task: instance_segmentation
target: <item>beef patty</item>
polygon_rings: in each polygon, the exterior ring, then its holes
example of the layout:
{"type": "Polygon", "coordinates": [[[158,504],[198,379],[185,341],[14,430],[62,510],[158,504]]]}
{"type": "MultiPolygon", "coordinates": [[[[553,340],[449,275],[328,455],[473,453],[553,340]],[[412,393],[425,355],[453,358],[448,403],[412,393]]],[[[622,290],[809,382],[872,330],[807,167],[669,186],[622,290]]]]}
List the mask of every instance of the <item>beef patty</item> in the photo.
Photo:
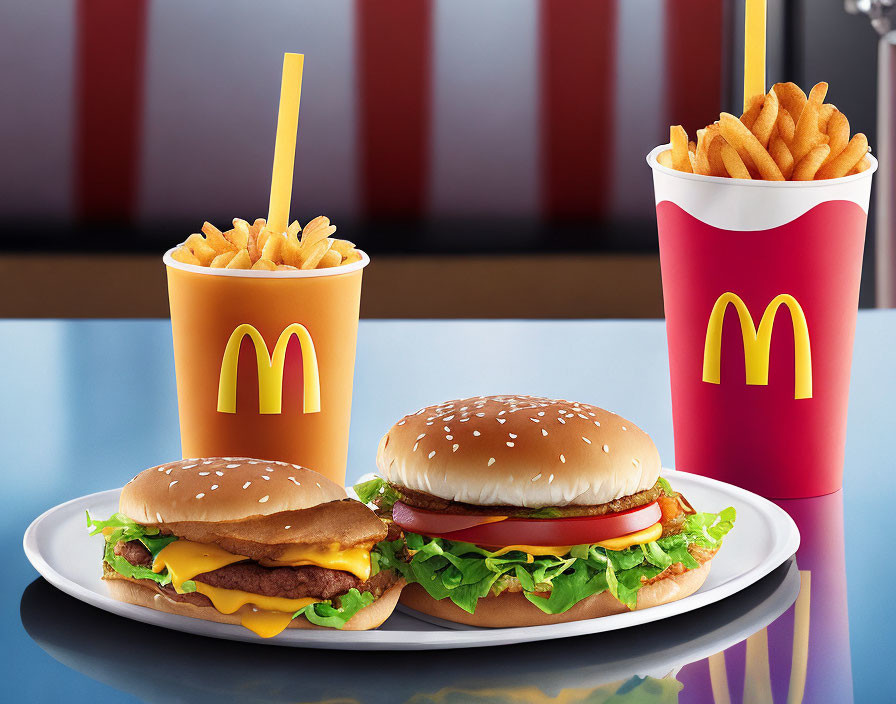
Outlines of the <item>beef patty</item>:
{"type": "MultiPolygon", "coordinates": [[[[409,489],[393,484],[392,487],[400,494],[402,502],[419,509],[450,514],[479,515],[502,515],[520,518],[528,517],[535,512],[545,510],[510,506],[482,506],[446,500],[427,493],[409,489]]],[[[598,516],[632,509],[655,501],[663,491],[660,485],[656,484],[652,488],[602,504],[587,506],[573,505],[561,507],[551,507],[550,515],[542,515],[543,518],[557,518],[581,516],[598,516]]]]}
{"type": "MultiPolygon", "coordinates": [[[[253,561],[242,561],[211,571],[196,575],[193,580],[215,587],[249,592],[266,596],[295,599],[309,597],[325,600],[332,600],[354,588],[362,592],[372,592],[377,598],[397,580],[397,576],[390,571],[381,572],[365,581],[348,572],[311,565],[294,567],[265,567],[253,561]]],[[[114,546],[114,553],[122,557],[134,566],[152,567],[152,554],[139,540],[125,542],[121,541],[114,546]]],[[[200,593],[177,594],[171,584],[159,588],[167,596],[175,600],[204,605],[210,604],[207,598],[200,593]]],[[[158,584],[152,580],[140,580],[154,584],[158,584]]]]}

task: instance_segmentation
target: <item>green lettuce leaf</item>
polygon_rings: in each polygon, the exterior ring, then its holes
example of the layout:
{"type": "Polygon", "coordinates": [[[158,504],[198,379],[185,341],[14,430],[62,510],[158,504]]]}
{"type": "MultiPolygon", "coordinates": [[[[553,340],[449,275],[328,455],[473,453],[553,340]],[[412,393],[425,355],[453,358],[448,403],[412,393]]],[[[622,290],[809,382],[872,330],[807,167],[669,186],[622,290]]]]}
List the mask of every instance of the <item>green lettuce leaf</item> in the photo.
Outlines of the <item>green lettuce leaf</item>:
{"type": "Polygon", "coordinates": [[[640,545],[645,561],[659,568],[665,569],[672,565],[675,561],[659,545],[656,541],[640,545]]]}
{"type": "Polygon", "coordinates": [[[167,545],[178,538],[171,536],[161,536],[158,528],[143,526],[120,513],[114,514],[106,520],[93,520],[86,511],[87,527],[92,529],[89,535],[103,534],[105,540],[104,553],[104,560],[114,570],[121,575],[136,579],[150,579],[164,586],[170,583],[171,579],[167,571],[156,573],[149,567],[133,565],[124,558],[114,553],[114,546],[121,541],[127,542],[138,539],[149,551],[153,558],[167,545]]]}
{"type": "Polygon", "coordinates": [[[126,541],[139,540],[149,551],[153,558],[167,545],[178,539],[174,536],[161,536],[158,528],[149,527],[141,525],[121,513],[113,514],[110,518],[104,521],[91,519],[89,512],[85,512],[87,517],[87,527],[93,529],[88,535],[95,535],[101,533],[108,528],[112,529],[108,534],[104,533],[104,537],[108,543],[113,545],[120,541],[126,541]]]}
{"type": "Polygon", "coordinates": [[[666,479],[662,477],[658,477],[657,482],[663,490],[665,494],[671,498],[673,498],[678,495],[672,488],[670,484],[666,479]]]}
{"type": "Polygon", "coordinates": [[[137,566],[132,564],[122,557],[114,554],[114,549],[116,542],[106,541],[104,551],[104,559],[114,571],[124,576],[136,579],[149,579],[158,583],[163,586],[168,584],[172,581],[166,569],[161,573],[154,573],[151,568],[143,566],[137,566]]]}
{"type": "Polygon", "coordinates": [[[374,595],[369,592],[360,592],[356,589],[352,588],[348,593],[339,598],[339,607],[335,607],[329,602],[319,602],[307,605],[294,614],[293,619],[303,615],[310,622],[319,626],[342,629],[348,620],[354,616],[358,611],[371,604],[375,599],[374,595]]]}
{"type": "Polygon", "coordinates": [[[688,545],[693,542],[696,542],[696,535],[689,540],[687,533],[683,533],[678,534],[662,538],[656,542],[657,547],[661,550],[671,559],[672,563],[682,563],[686,568],[691,569],[698,567],[700,563],[688,552],[688,545]]]}
{"type": "Polygon", "coordinates": [[[605,574],[595,573],[584,560],[575,559],[570,570],[553,578],[548,598],[535,595],[524,587],[524,596],[532,603],[546,613],[551,614],[563,613],[583,599],[602,592],[608,588],[608,582],[605,574]]]}
{"type": "Polygon", "coordinates": [[[723,538],[733,527],[736,516],[736,510],[732,507],[728,507],[718,514],[706,513],[697,513],[687,517],[683,534],[693,537],[693,542],[705,547],[716,548],[721,544],[723,538]]]}
{"type": "Polygon", "coordinates": [[[390,484],[380,477],[377,477],[373,479],[356,485],[353,488],[359,499],[363,503],[368,504],[376,499],[379,507],[385,511],[390,511],[396,501],[400,500],[400,494],[394,490],[390,484]]]}

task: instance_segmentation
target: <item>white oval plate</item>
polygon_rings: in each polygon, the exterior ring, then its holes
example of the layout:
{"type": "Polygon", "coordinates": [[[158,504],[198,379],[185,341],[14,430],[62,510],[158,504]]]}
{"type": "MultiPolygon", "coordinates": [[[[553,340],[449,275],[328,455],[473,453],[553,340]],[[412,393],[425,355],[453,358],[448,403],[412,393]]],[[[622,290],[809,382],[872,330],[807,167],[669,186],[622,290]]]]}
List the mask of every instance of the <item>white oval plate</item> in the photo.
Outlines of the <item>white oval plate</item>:
{"type": "Polygon", "coordinates": [[[552,625],[498,629],[483,629],[452,624],[448,627],[410,616],[411,610],[400,607],[380,628],[370,631],[347,631],[290,629],[271,639],[263,639],[241,626],[217,623],[162,612],[117,601],[109,596],[101,579],[102,537],[88,537],[84,511],[105,518],[118,510],[119,488],[75,499],[52,508],[33,521],[23,538],[24,552],[37,571],[53,585],[73,597],[107,611],[130,619],[185,632],[224,639],[299,647],[370,650],[439,649],[501,645],[590,634],[634,626],[694,610],[734,594],[762,578],[794,554],[800,542],[799,530],[786,512],[769,501],[740,488],[700,476],[665,469],[664,473],[698,510],[714,512],[732,504],[737,510],[737,522],[713,562],[707,581],[698,592],[682,600],[648,609],[595,619],[552,625]]]}

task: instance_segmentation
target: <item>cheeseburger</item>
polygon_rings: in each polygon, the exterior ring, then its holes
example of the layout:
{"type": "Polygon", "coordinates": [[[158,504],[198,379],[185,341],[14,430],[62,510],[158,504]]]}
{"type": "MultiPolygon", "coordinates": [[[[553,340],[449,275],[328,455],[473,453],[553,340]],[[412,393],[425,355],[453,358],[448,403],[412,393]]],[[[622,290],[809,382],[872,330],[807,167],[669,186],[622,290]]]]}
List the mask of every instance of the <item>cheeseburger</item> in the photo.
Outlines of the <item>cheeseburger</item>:
{"type": "Polygon", "coordinates": [[[360,500],[375,503],[381,516],[403,530],[403,539],[381,541],[374,549],[379,564],[402,574],[408,583],[400,601],[417,611],[462,624],[493,627],[539,625],[598,617],[658,605],[686,597],[702,586],[724,535],[732,528],[736,511],[728,507],[718,514],[698,512],[659,475],[661,467],[658,451],[647,434],[627,420],[593,405],[536,397],[496,396],[464,399],[428,407],[398,421],[381,440],[376,461],[381,477],[355,487],[360,500]]]}
{"type": "Polygon", "coordinates": [[[163,611],[217,622],[241,624],[263,637],[275,636],[287,627],[362,630],[378,627],[392,612],[404,582],[392,569],[381,569],[371,559],[371,548],[387,536],[387,527],[368,507],[347,497],[344,489],[316,472],[288,463],[229,457],[180,460],[144,470],[122,489],[119,512],[107,520],[92,520],[88,513],[88,525],[105,537],[103,576],[114,599],[163,611]]]}

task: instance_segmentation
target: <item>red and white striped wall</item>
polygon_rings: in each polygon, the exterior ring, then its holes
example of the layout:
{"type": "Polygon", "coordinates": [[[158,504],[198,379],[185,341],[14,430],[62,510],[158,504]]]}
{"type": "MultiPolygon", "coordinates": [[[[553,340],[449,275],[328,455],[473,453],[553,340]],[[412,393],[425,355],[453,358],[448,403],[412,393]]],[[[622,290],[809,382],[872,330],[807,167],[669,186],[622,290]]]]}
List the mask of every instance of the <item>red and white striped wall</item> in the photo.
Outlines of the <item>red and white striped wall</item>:
{"type": "Polygon", "coordinates": [[[6,104],[0,114],[0,133],[9,168],[0,169],[0,215],[20,217],[129,220],[149,223],[171,219],[260,215],[267,209],[281,53],[295,50],[306,55],[293,204],[297,218],[324,212],[343,217],[636,218],[652,203],[645,153],[665,136],[670,120],[695,127],[710,120],[722,107],[722,4],[714,0],[356,0],[272,0],[256,4],[241,0],[31,0],[0,8],[0,65],[6,104]]]}

